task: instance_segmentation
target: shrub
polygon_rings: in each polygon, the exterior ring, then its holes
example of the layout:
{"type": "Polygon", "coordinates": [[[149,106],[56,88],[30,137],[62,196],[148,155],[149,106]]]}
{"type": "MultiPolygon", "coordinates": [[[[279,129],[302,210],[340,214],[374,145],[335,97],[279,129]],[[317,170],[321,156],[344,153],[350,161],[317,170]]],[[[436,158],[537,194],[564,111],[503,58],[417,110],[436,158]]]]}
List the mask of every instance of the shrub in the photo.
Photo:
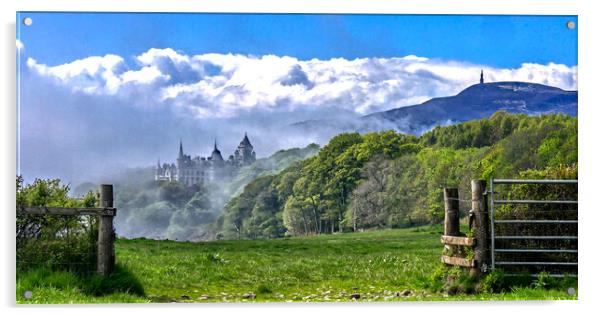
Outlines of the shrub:
{"type": "Polygon", "coordinates": [[[21,271],[43,267],[49,267],[55,270],[70,270],[82,273],[90,272],[95,270],[97,254],[96,242],[97,238],[97,218],[93,216],[28,215],[21,211],[23,207],[32,206],[65,207],[93,207],[96,201],[96,197],[91,191],[81,199],[76,199],[68,196],[70,186],[61,184],[59,179],[44,180],[36,179],[32,184],[24,185],[22,177],[18,176],[16,183],[16,202],[17,208],[16,231],[17,257],[17,269],[21,271]]]}

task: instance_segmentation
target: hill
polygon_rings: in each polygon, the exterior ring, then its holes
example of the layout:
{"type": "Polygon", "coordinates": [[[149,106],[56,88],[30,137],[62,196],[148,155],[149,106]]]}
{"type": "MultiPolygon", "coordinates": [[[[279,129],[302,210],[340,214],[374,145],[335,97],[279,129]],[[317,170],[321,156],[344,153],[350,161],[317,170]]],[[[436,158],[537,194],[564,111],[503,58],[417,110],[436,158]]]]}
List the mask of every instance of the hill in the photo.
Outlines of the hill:
{"type": "Polygon", "coordinates": [[[455,96],[435,98],[418,105],[410,106],[372,114],[364,117],[363,120],[368,120],[378,119],[395,124],[398,130],[418,134],[433,126],[443,124],[447,125],[460,122],[488,117],[494,113],[501,110],[511,113],[516,113],[532,115],[558,113],[562,113],[577,117],[577,106],[578,100],[576,91],[567,91],[557,88],[544,85],[522,82],[495,82],[472,85],[455,96]]]}
{"type": "Polygon", "coordinates": [[[578,91],[566,91],[558,88],[540,84],[521,82],[494,82],[492,83],[476,84],[467,88],[454,96],[435,98],[420,104],[393,109],[387,111],[374,113],[361,117],[332,120],[317,120],[294,123],[293,128],[305,130],[312,130],[320,126],[326,126],[331,131],[345,132],[352,131],[364,132],[391,129],[401,132],[419,135],[439,125],[447,125],[489,117],[494,113],[501,110],[511,113],[533,115],[561,113],[577,117],[578,91]]]}
{"type": "Polygon", "coordinates": [[[336,136],[314,156],[294,164],[279,173],[257,178],[244,187],[242,193],[229,201],[216,221],[219,238],[272,238],[287,235],[303,235],[367,229],[402,227],[441,222],[443,218],[442,188],[448,186],[459,187],[461,196],[469,196],[471,179],[486,179],[492,176],[513,178],[531,172],[551,178],[569,177],[577,178],[577,118],[562,114],[531,116],[500,111],[488,118],[435,128],[419,137],[395,132],[391,130],[364,134],[344,133],[336,136]]]}

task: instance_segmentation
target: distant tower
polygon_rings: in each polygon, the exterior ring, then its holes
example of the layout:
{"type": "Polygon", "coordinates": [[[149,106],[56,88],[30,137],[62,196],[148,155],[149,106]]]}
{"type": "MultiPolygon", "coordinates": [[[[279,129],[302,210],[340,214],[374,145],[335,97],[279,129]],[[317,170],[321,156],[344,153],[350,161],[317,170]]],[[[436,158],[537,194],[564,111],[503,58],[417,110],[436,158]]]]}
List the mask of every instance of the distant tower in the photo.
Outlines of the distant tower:
{"type": "Polygon", "coordinates": [[[244,137],[240,143],[235,151],[234,155],[234,159],[239,166],[247,165],[252,163],[256,160],[256,155],[253,149],[253,147],[249,140],[246,131],[244,137]]]}
{"type": "Polygon", "coordinates": [[[481,70],[480,80],[480,84],[483,84],[484,83],[483,70],[481,70]]]}

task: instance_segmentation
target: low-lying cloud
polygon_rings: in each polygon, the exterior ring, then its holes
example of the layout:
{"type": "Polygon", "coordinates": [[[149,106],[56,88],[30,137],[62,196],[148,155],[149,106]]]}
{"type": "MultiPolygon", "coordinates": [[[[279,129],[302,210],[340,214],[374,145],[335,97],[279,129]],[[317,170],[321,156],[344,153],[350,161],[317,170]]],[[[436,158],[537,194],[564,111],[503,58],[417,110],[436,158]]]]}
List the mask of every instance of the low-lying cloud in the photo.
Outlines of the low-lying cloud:
{"type": "Polygon", "coordinates": [[[293,57],[268,55],[212,54],[190,55],[170,49],[151,49],[137,56],[129,57],[114,55],[92,56],[60,65],[49,65],[30,57],[18,41],[26,67],[22,67],[20,102],[20,170],[29,181],[35,177],[59,177],[68,181],[93,181],[107,174],[119,172],[122,167],[153,166],[159,158],[168,163],[175,159],[179,139],[183,140],[186,152],[193,155],[209,155],[215,138],[225,157],[233,152],[246,130],[259,157],[265,157],[280,149],[304,146],[312,142],[324,144],[334,132],[327,127],[303,134],[289,126],[298,121],[350,118],[365,114],[419,103],[434,97],[453,95],[479,80],[480,69],[484,70],[486,81],[526,81],[546,84],[566,89],[577,89],[577,68],[551,63],[546,65],[525,63],[514,69],[497,68],[460,62],[409,56],[397,58],[361,58],[350,60],[344,58],[300,60],[293,57]]]}

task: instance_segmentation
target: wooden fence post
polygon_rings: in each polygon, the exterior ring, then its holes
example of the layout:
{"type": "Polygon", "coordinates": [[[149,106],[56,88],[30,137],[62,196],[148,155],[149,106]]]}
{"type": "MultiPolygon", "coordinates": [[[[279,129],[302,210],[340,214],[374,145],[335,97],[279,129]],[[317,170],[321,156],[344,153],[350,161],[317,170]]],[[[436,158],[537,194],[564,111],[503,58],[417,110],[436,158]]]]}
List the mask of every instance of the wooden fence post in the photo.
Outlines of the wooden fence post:
{"type": "Polygon", "coordinates": [[[489,251],[488,235],[489,227],[489,219],[486,196],[484,193],[486,192],[486,181],[482,180],[471,180],[472,202],[472,211],[474,215],[474,223],[473,230],[476,241],[476,245],[474,248],[474,258],[476,262],[476,267],[470,271],[473,273],[479,274],[484,271],[484,265],[488,265],[489,251]]]}
{"type": "Polygon", "coordinates": [[[444,236],[460,236],[459,213],[459,202],[458,198],[459,196],[457,188],[444,188],[443,192],[444,192],[445,219],[444,224],[444,236]]]}
{"type": "MultiPolygon", "coordinates": [[[[109,275],[113,270],[115,261],[114,246],[113,216],[100,215],[99,218],[98,251],[97,272],[102,275],[109,275]]],[[[111,185],[104,184],[100,186],[100,196],[99,207],[113,207],[113,186],[111,185]]]]}

